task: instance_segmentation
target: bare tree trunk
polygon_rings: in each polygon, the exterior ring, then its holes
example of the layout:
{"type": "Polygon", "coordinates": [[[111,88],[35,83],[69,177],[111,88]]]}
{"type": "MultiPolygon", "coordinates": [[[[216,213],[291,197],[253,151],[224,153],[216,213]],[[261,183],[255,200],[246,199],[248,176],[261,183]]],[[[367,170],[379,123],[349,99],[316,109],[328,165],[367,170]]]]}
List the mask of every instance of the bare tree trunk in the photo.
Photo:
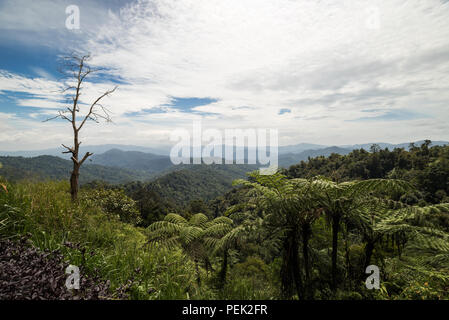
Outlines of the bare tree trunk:
{"type": "MultiPolygon", "coordinates": [[[[79,172],[80,166],[78,161],[79,149],[78,132],[76,126],[76,121],[75,106],[72,112],[72,124],[74,136],[74,146],[72,154],[73,170],[71,174],[70,181],[71,194],[72,202],[76,202],[78,197],[79,179],[79,172]]],[[[79,89],[77,89],[77,96],[79,96],[79,89]]]]}
{"type": "Polygon", "coordinates": [[[293,294],[293,277],[290,266],[290,246],[289,242],[290,242],[288,238],[287,237],[284,241],[284,246],[282,263],[280,272],[281,274],[282,299],[290,299],[293,294]]]}
{"type": "Polygon", "coordinates": [[[75,202],[77,199],[78,195],[78,191],[79,185],[78,187],[79,179],[79,165],[77,165],[74,161],[74,165],[72,173],[70,178],[71,196],[73,202],[75,202]]]}

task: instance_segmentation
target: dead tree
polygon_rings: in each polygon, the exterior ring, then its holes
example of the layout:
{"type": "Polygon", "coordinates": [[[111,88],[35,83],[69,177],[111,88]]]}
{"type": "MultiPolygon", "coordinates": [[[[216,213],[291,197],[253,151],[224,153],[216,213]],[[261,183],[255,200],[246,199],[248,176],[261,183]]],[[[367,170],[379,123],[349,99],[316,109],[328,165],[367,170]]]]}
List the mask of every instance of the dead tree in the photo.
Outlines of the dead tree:
{"type": "Polygon", "coordinates": [[[90,75],[101,70],[92,68],[86,63],[89,59],[89,55],[72,55],[64,58],[61,72],[74,80],[74,84],[66,87],[63,91],[64,95],[68,96],[70,103],[65,109],[59,110],[57,115],[44,121],[48,121],[59,118],[70,122],[73,130],[73,147],[62,145],[67,150],[62,153],[67,154],[71,154],[71,159],[73,163],[73,168],[70,179],[70,185],[72,201],[76,201],[78,196],[80,168],[87,158],[94,154],[87,152],[80,160],[79,155],[79,149],[81,142],[79,139],[79,133],[87,121],[91,120],[97,123],[102,119],[111,123],[110,112],[99,102],[105,97],[117,90],[117,85],[111,90],[105,92],[94,100],[91,104],[84,107],[85,103],[80,100],[83,81],[90,75]],[[84,114],[79,112],[81,108],[86,110],[84,114]]]}

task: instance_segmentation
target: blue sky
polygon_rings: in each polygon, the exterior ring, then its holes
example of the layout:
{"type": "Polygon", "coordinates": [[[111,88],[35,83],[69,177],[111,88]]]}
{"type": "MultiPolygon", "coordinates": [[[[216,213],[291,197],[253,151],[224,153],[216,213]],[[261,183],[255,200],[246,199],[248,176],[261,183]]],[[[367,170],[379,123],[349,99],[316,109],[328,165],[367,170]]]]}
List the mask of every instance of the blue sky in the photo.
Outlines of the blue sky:
{"type": "Polygon", "coordinates": [[[106,70],[100,76],[88,79],[83,90],[83,102],[87,104],[100,94],[118,84],[118,90],[104,101],[112,113],[114,124],[91,124],[83,134],[88,144],[123,143],[150,146],[167,144],[172,131],[181,127],[190,128],[192,120],[201,118],[204,126],[217,129],[236,128],[277,128],[281,145],[309,142],[331,145],[373,142],[377,141],[400,142],[425,139],[449,140],[449,130],[446,123],[449,116],[449,5],[447,1],[336,1],[301,0],[257,1],[182,0],[100,1],[50,1],[0,0],[0,150],[34,149],[59,146],[62,141],[70,141],[70,130],[63,121],[42,123],[64,106],[65,100],[60,91],[68,82],[58,71],[60,57],[74,51],[92,54],[91,65],[106,70]],[[65,26],[67,5],[76,4],[80,11],[80,30],[68,30],[65,26]]]}
{"type": "Polygon", "coordinates": [[[129,117],[135,117],[155,113],[169,113],[172,111],[181,111],[190,113],[194,113],[205,114],[204,112],[199,112],[195,110],[196,107],[208,105],[218,101],[217,99],[209,98],[203,98],[175,97],[171,97],[170,103],[164,104],[160,106],[147,109],[143,109],[137,112],[132,112],[125,114],[129,117]]]}
{"type": "Polygon", "coordinates": [[[0,68],[6,70],[31,77],[36,77],[40,76],[39,71],[44,71],[54,77],[58,77],[57,70],[57,58],[60,53],[54,48],[50,48],[38,46],[28,46],[23,43],[4,43],[0,44],[0,68]]]}

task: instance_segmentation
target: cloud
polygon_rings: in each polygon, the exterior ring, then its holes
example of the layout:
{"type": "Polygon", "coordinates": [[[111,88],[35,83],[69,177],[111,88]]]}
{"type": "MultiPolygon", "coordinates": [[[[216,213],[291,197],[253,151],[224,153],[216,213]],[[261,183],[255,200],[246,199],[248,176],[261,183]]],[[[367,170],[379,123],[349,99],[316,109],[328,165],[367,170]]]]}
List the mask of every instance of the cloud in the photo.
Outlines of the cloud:
{"type": "MultiPolygon", "coordinates": [[[[170,130],[188,124],[191,119],[203,113],[203,125],[216,128],[255,127],[279,129],[281,145],[311,141],[324,144],[347,144],[381,140],[400,142],[425,138],[449,139],[449,129],[443,123],[449,116],[449,4],[438,0],[382,1],[330,1],[192,0],[173,1],[165,0],[140,0],[128,4],[119,10],[101,11],[106,12],[95,26],[95,33],[84,34],[83,47],[92,53],[94,65],[107,68],[112,77],[121,81],[119,88],[106,102],[118,124],[95,135],[95,139],[112,142],[126,138],[135,143],[155,135],[157,141],[168,140],[170,130]],[[174,96],[178,99],[213,99],[205,104],[180,108],[170,108],[174,96]],[[382,110],[366,114],[369,109],[382,110]]],[[[44,91],[58,85],[46,78],[27,79],[0,73],[0,92],[21,90],[51,101],[59,100],[44,91]]],[[[114,85],[113,79],[102,79],[93,83],[86,83],[83,101],[88,102],[102,91],[114,85]]],[[[42,106],[41,102],[33,97],[25,101],[19,100],[17,104],[42,106]]]]}
{"type": "MultiPolygon", "coordinates": [[[[148,89],[161,87],[168,96],[214,96],[221,101],[195,109],[220,114],[222,118],[244,116],[239,123],[252,122],[250,118],[257,118],[258,126],[268,126],[280,108],[292,108],[291,122],[296,117],[308,118],[325,116],[341,121],[360,118],[360,110],[369,105],[393,109],[403,109],[419,96],[429,98],[428,108],[433,109],[431,97],[446,94],[449,60],[446,53],[449,48],[448,5],[437,1],[410,1],[405,5],[399,1],[383,2],[313,1],[226,1],[140,1],[119,13],[90,43],[97,64],[111,66],[115,72],[128,81],[146,83],[148,89]],[[374,7],[378,11],[379,29],[373,30],[366,26],[374,7]],[[255,109],[239,110],[238,106],[248,106],[255,109]],[[300,102],[291,107],[293,101],[300,102]]],[[[419,111],[427,106],[421,105],[414,111],[419,111]]],[[[446,111],[434,109],[434,113],[446,111]]]]}
{"type": "Polygon", "coordinates": [[[0,93],[4,93],[7,91],[16,92],[20,92],[47,98],[56,96],[60,92],[64,85],[58,82],[42,78],[29,78],[3,70],[0,70],[0,93]]]}
{"type": "Polygon", "coordinates": [[[357,119],[349,121],[379,121],[377,120],[386,121],[399,121],[415,119],[424,119],[429,117],[428,115],[406,110],[399,109],[395,110],[383,110],[379,109],[377,110],[362,110],[362,112],[368,112],[372,114],[369,116],[361,117],[357,119]]]}
{"type": "Polygon", "coordinates": [[[41,78],[52,80],[56,80],[54,76],[42,68],[40,67],[33,67],[31,68],[34,73],[41,78]]]}
{"type": "Polygon", "coordinates": [[[72,49],[82,44],[85,39],[94,36],[100,26],[104,25],[108,21],[110,13],[118,9],[124,1],[119,0],[112,0],[98,1],[80,0],[76,1],[68,0],[42,0],[38,1],[18,0],[4,0],[0,2],[0,40],[9,44],[20,43],[28,45],[47,46],[52,46],[64,50],[72,49]],[[76,30],[71,30],[67,29],[65,24],[68,16],[65,9],[71,5],[77,5],[79,9],[80,25],[80,29],[76,30]]]}

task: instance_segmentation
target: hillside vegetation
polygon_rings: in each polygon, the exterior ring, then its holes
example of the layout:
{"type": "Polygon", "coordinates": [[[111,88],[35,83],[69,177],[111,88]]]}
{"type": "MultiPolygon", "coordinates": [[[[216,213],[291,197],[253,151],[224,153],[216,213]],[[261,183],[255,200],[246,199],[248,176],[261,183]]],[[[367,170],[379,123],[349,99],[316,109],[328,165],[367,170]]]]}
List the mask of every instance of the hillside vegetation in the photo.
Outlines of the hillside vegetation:
{"type": "Polygon", "coordinates": [[[117,149],[112,149],[92,157],[92,163],[112,167],[117,167],[130,170],[136,170],[145,172],[148,174],[160,172],[165,170],[172,166],[173,166],[169,157],[167,156],[158,155],[136,151],[124,151],[117,149]]]}
{"type": "MultiPolygon", "coordinates": [[[[0,170],[0,175],[11,181],[28,180],[40,181],[45,180],[64,180],[69,178],[73,166],[71,161],[53,156],[40,156],[31,158],[19,157],[0,157],[0,162],[4,165],[0,170]]],[[[151,176],[144,172],[137,171],[91,164],[86,164],[81,168],[80,183],[82,184],[96,180],[102,180],[113,184],[124,183],[130,181],[141,181],[149,179],[151,176]]]]}
{"type": "Polygon", "coordinates": [[[28,246],[62,254],[63,263],[81,266],[83,277],[108,284],[107,299],[296,299],[304,300],[339,299],[391,300],[400,299],[449,299],[449,206],[447,195],[449,147],[433,147],[426,143],[409,149],[382,150],[374,146],[370,151],[356,150],[348,154],[314,158],[270,176],[262,176],[255,170],[245,179],[236,179],[233,189],[228,189],[228,181],[241,175],[241,167],[226,166],[198,167],[171,172],[151,182],[116,185],[93,183],[82,187],[77,204],[71,203],[68,182],[9,181],[3,177],[0,182],[0,238],[15,241],[25,238],[28,246]],[[379,289],[368,289],[365,282],[368,276],[365,271],[372,264],[380,269],[379,289]],[[210,192],[212,188],[222,193],[210,192]]]}
{"type": "Polygon", "coordinates": [[[411,192],[404,195],[408,204],[414,204],[422,200],[430,203],[449,202],[449,150],[449,146],[431,146],[431,141],[426,141],[420,146],[411,144],[408,152],[401,148],[396,148],[391,151],[386,148],[382,149],[375,145],[371,146],[371,153],[363,149],[353,151],[345,156],[337,154],[333,154],[328,157],[317,157],[290,167],[285,173],[292,178],[308,178],[320,175],[329,177],[336,181],[347,181],[357,179],[365,179],[382,178],[401,179],[412,182],[418,188],[417,192],[411,192]]]}

